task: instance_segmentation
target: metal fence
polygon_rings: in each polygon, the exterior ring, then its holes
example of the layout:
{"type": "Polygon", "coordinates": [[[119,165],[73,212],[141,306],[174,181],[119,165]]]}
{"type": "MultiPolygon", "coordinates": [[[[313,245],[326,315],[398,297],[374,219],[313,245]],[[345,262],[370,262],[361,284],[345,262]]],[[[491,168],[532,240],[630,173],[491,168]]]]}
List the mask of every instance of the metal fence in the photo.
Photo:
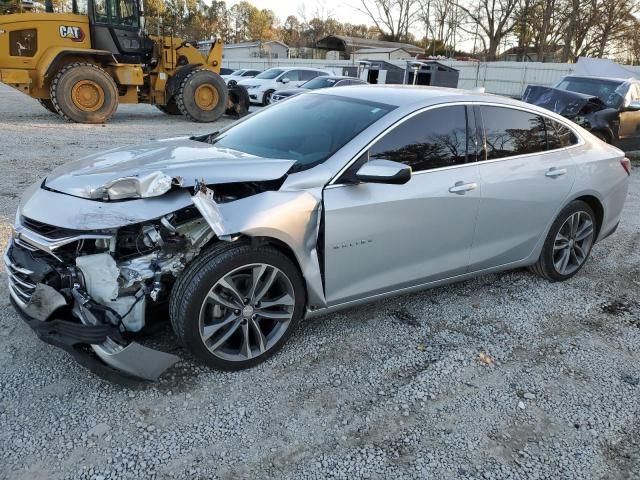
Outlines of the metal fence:
{"type": "MultiPolygon", "coordinates": [[[[440,62],[457,69],[460,73],[458,87],[467,89],[478,87],[484,87],[487,92],[507,96],[520,97],[527,85],[535,85],[552,86],[558,82],[560,78],[574,71],[575,64],[559,63],[524,62],[476,62],[442,61],[440,62]]],[[[258,58],[254,59],[243,59],[225,60],[223,66],[230,68],[245,68],[264,69],[281,66],[313,67],[327,69],[337,74],[342,74],[342,67],[357,65],[351,60],[322,60],[300,59],[269,59],[258,58]]],[[[407,66],[405,61],[391,61],[390,63],[403,67],[407,66]]],[[[640,66],[625,67],[636,72],[640,75],[640,66]]]]}

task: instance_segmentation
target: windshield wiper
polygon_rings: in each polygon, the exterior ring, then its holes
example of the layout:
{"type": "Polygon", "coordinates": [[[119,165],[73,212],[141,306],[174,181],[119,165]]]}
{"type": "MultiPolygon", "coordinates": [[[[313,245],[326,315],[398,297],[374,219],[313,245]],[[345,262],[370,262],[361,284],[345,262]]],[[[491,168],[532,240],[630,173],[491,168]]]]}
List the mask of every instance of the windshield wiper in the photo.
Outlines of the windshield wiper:
{"type": "Polygon", "coordinates": [[[199,136],[194,136],[190,137],[190,140],[198,141],[200,142],[213,144],[213,140],[219,135],[220,131],[216,131],[212,133],[199,136]]]}

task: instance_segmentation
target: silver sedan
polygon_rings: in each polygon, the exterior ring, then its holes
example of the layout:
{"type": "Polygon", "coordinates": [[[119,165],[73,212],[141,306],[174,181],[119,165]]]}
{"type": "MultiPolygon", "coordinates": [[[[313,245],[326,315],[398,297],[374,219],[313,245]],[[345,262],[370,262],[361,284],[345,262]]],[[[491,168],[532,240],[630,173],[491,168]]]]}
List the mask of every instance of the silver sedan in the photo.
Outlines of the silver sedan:
{"type": "Polygon", "coordinates": [[[115,149],[66,164],[24,192],[5,259],[12,303],[42,340],[68,350],[82,363],[101,375],[155,379],[178,359],[175,355],[148,348],[132,340],[132,334],[146,329],[165,307],[178,341],[203,362],[218,369],[242,369],[264,361],[281,348],[300,320],[388,296],[462,280],[481,274],[526,266],[550,281],[568,280],[584,266],[595,243],[616,231],[627,192],[630,163],[621,152],[563,118],[548,111],[510,99],[458,90],[385,86],[349,87],[312,92],[269,107],[218,132],[200,137],[170,139],[142,146],[115,149]]]}

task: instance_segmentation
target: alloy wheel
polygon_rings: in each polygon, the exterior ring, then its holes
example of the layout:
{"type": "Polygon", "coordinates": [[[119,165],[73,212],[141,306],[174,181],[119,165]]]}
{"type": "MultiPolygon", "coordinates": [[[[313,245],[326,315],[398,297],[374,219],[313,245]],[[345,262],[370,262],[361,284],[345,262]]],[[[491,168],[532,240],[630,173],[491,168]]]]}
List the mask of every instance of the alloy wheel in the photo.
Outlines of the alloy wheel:
{"type": "Polygon", "coordinates": [[[263,263],[256,263],[236,268],[219,279],[210,290],[204,300],[200,310],[199,329],[201,340],[212,354],[227,361],[242,361],[251,359],[263,354],[275,345],[287,331],[293,318],[295,301],[295,296],[292,282],[279,268],[263,263]]]}
{"type": "Polygon", "coordinates": [[[594,240],[594,223],[590,215],[586,212],[582,211],[578,211],[569,216],[562,225],[556,236],[553,249],[553,261],[556,271],[562,275],[569,275],[578,270],[584,263],[588,256],[594,240]]]}

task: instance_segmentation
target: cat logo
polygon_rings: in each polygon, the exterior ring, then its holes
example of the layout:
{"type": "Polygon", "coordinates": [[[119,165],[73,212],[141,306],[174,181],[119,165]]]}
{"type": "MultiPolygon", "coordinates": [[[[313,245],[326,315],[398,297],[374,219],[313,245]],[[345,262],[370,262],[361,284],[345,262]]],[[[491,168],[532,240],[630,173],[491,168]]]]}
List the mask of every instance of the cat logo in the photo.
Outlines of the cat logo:
{"type": "Polygon", "coordinates": [[[59,33],[61,38],[70,39],[75,42],[80,42],[84,40],[85,36],[84,32],[80,27],[74,26],[65,26],[63,25],[59,27],[59,33]]]}

